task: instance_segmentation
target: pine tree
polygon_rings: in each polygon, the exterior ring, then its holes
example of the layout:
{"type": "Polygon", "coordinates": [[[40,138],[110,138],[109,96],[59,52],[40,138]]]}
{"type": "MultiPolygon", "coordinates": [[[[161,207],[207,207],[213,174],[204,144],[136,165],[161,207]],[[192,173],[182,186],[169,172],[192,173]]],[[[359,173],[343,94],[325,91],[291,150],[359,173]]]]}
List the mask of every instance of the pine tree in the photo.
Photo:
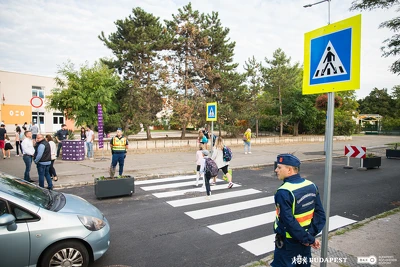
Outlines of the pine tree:
{"type": "Polygon", "coordinates": [[[289,114],[284,115],[283,110],[283,100],[285,95],[290,89],[293,84],[295,84],[299,76],[300,69],[297,63],[291,66],[291,58],[286,56],[283,50],[279,48],[273,54],[273,60],[264,59],[269,66],[263,69],[263,75],[266,82],[266,89],[270,90],[273,95],[277,97],[278,101],[279,111],[280,136],[283,136],[283,124],[290,119],[289,114]]]}
{"type": "Polygon", "coordinates": [[[166,77],[167,68],[162,65],[162,55],[161,51],[167,48],[170,41],[168,33],[156,17],[146,12],[140,8],[135,8],[130,16],[123,20],[116,20],[117,31],[111,34],[107,39],[102,31],[100,38],[109,49],[111,49],[116,59],[103,60],[107,65],[118,70],[124,81],[124,86],[118,96],[125,129],[138,129],[139,123],[142,123],[147,132],[147,138],[151,140],[151,136],[149,127],[155,123],[157,113],[162,110],[163,103],[162,98],[166,82],[166,77]]]}
{"type": "Polygon", "coordinates": [[[176,86],[176,90],[174,94],[170,95],[173,99],[174,119],[178,121],[182,129],[181,139],[185,137],[187,124],[192,122],[192,119],[200,106],[204,103],[201,92],[203,85],[204,68],[206,64],[204,49],[207,47],[208,39],[201,30],[201,16],[199,12],[193,10],[190,3],[178,10],[178,14],[174,15],[172,21],[165,21],[168,31],[174,37],[170,49],[174,52],[169,57],[170,69],[172,72],[172,79],[176,86]]]}
{"type": "MultiPolygon", "coordinates": [[[[382,28],[387,28],[392,31],[397,33],[391,37],[387,39],[382,42],[386,45],[382,47],[383,57],[396,56],[400,55],[400,36],[398,33],[400,29],[400,16],[392,19],[381,23],[379,27],[382,28]]],[[[400,9],[400,0],[353,0],[350,10],[370,10],[378,8],[384,9],[388,9],[393,7],[397,7],[397,13],[400,9]]],[[[394,73],[400,75],[400,58],[391,65],[390,70],[394,73]]]]}
{"type": "MultiPolygon", "coordinates": [[[[225,129],[236,135],[239,130],[235,127],[238,119],[238,114],[243,114],[239,111],[243,110],[244,103],[243,102],[244,87],[242,86],[244,79],[244,75],[240,75],[236,70],[238,64],[233,62],[234,50],[236,43],[232,41],[228,37],[230,30],[223,27],[216,11],[211,14],[203,15],[202,20],[202,26],[204,33],[208,38],[208,45],[205,51],[206,64],[204,70],[204,81],[202,89],[207,102],[217,102],[220,116],[218,119],[219,124],[225,127],[225,129]],[[238,102],[233,101],[238,100],[238,102]]],[[[220,133],[221,135],[221,126],[220,133]]]]}

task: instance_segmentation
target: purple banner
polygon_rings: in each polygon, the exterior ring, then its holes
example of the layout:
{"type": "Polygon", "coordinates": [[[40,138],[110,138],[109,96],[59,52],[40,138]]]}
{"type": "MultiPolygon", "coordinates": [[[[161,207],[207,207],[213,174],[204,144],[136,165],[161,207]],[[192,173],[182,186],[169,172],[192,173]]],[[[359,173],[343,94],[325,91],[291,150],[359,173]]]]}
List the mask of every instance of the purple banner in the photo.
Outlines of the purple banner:
{"type": "Polygon", "coordinates": [[[103,118],[102,107],[100,103],[98,103],[98,146],[99,148],[103,148],[104,147],[103,140],[104,136],[103,125],[103,118]]]}

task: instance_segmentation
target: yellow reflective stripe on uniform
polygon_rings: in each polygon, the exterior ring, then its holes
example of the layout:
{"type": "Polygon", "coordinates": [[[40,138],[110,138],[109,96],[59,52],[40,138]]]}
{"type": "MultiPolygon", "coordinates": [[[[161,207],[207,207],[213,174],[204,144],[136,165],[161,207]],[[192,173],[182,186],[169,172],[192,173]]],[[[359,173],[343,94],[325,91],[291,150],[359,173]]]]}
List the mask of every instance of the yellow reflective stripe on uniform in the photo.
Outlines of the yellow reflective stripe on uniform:
{"type": "MultiPolygon", "coordinates": [[[[304,227],[310,225],[314,214],[314,209],[311,210],[301,214],[295,214],[295,204],[296,200],[293,191],[313,184],[311,181],[307,180],[303,181],[305,182],[295,184],[286,182],[280,187],[278,189],[288,190],[292,195],[294,200],[292,206],[292,213],[298,222],[301,227],[304,227]]],[[[276,209],[276,219],[274,225],[275,230],[278,226],[279,216],[278,209],[276,209]]],[[[290,234],[286,231],[286,238],[292,238],[290,234]]]]}
{"type": "Polygon", "coordinates": [[[301,214],[294,215],[294,216],[298,222],[299,222],[300,226],[305,226],[310,224],[314,214],[314,209],[313,209],[309,211],[301,214]]]}
{"type": "Polygon", "coordinates": [[[126,150],[125,145],[126,147],[126,139],[125,137],[120,139],[115,137],[113,139],[113,145],[112,150],[124,150],[122,151],[126,150]]]}

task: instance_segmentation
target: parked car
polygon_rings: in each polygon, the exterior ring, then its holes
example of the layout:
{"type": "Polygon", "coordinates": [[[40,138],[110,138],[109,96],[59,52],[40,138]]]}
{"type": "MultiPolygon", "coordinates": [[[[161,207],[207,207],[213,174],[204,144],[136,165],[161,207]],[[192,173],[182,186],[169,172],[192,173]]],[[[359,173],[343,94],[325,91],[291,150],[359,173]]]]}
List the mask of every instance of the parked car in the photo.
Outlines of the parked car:
{"type": "Polygon", "coordinates": [[[90,262],[97,260],[106,252],[110,244],[109,236],[110,228],[108,221],[98,209],[85,200],[77,196],[39,187],[26,181],[0,172],[0,266],[38,266],[42,267],[53,266],[88,266],[90,262]]]}

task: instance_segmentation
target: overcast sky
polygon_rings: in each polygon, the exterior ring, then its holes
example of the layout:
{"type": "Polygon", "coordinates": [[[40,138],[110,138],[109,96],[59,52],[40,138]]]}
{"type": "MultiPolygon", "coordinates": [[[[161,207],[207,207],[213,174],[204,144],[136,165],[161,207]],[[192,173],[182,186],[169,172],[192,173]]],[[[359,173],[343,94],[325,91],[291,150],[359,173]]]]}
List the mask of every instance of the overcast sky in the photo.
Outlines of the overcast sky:
{"type": "MultiPolygon", "coordinates": [[[[133,8],[140,7],[146,11],[160,17],[161,21],[172,19],[172,14],[176,14],[189,1],[173,0],[62,0],[56,1],[38,0],[0,0],[0,70],[55,77],[59,67],[69,59],[78,67],[87,62],[91,65],[100,58],[113,56],[97,37],[103,30],[106,36],[116,31],[114,21],[130,16],[133,8]]],[[[318,2],[321,0],[193,0],[192,9],[205,13],[218,12],[223,26],[230,29],[229,36],[236,44],[234,61],[239,63],[238,71],[243,71],[244,62],[254,55],[261,62],[265,57],[271,58],[274,51],[280,47],[295,62],[303,64],[304,50],[304,33],[325,26],[328,22],[328,3],[324,2],[309,8],[302,8],[306,4],[318,2]]],[[[400,85],[399,77],[388,70],[395,58],[382,58],[380,48],[384,40],[390,37],[394,34],[386,29],[378,29],[380,23],[396,16],[395,10],[382,10],[349,12],[352,0],[331,0],[330,17],[332,23],[362,13],[361,89],[356,91],[359,98],[367,96],[374,87],[391,89],[394,85],[400,85]]]]}

